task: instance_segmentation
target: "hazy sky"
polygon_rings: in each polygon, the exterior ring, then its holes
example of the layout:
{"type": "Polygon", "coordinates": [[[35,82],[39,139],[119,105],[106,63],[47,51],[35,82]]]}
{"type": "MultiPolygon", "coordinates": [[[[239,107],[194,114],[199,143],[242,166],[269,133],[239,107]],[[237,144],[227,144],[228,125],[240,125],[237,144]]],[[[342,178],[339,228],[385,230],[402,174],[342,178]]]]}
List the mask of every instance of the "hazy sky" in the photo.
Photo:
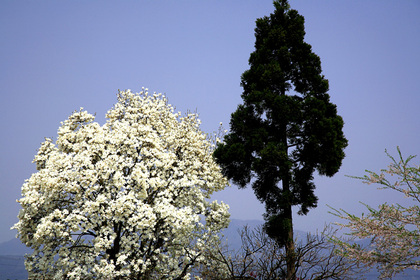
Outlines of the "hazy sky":
{"type": "MultiPolygon", "coordinates": [[[[210,0],[86,1],[24,1],[2,0],[0,4],[0,90],[3,104],[0,113],[1,134],[0,143],[0,184],[2,192],[0,200],[0,241],[11,239],[17,233],[8,229],[17,221],[17,215],[20,208],[16,201],[20,196],[21,185],[36,170],[32,160],[44,137],[55,137],[58,127],[73,111],[82,107],[97,115],[97,121],[103,124],[105,112],[115,104],[117,89],[131,89],[137,93],[143,87],[166,94],[170,103],[182,112],[197,110],[202,121],[202,129],[208,133],[217,130],[219,122],[223,122],[227,129],[231,114],[241,102],[240,76],[248,67],[249,54],[254,50],[254,31],[256,18],[268,15],[274,10],[271,0],[210,0]]],[[[326,204],[358,214],[365,210],[359,201],[375,206],[386,201],[406,203],[404,199],[398,200],[393,192],[381,191],[344,175],[363,175],[365,169],[378,170],[388,165],[385,149],[395,155],[398,144],[404,155],[419,154],[420,118],[420,2],[416,0],[395,1],[387,0],[368,1],[358,0],[325,1],[291,0],[290,5],[306,18],[306,40],[321,59],[324,74],[330,83],[330,95],[345,123],[344,131],[349,142],[342,168],[333,178],[316,178],[316,193],[319,197],[319,206],[304,217],[295,217],[295,228],[312,232],[337,219],[330,214],[326,204]]],[[[231,207],[232,218],[247,219],[262,219],[263,207],[255,198],[251,189],[240,190],[233,186],[213,197],[228,203],[231,207]]]]}

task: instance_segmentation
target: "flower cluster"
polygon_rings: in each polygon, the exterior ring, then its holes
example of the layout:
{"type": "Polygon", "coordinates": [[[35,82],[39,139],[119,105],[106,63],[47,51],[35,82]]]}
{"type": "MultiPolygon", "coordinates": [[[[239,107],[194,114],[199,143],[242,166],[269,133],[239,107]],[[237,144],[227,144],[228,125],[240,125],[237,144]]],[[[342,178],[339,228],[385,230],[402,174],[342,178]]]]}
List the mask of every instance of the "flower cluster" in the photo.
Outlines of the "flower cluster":
{"type": "Polygon", "coordinates": [[[388,168],[381,170],[380,174],[370,171],[363,177],[354,177],[368,184],[379,184],[381,189],[390,189],[398,192],[411,200],[408,206],[384,203],[375,209],[367,205],[368,213],[359,217],[342,210],[335,210],[334,214],[348,223],[337,223],[343,228],[349,229],[354,237],[362,239],[371,239],[369,246],[364,247],[356,243],[348,242],[335,238],[334,242],[341,246],[338,253],[348,258],[362,263],[370,267],[377,266],[381,274],[381,278],[390,278],[408,268],[419,270],[420,268],[420,174],[420,165],[409,165],[414,156],[404,159],[398,147],[399,160],[387,154],[392,161],[388,168]]]}
{"type": "Polygon", "coordinates": [[[229,224],[228,205],[209,201],[211,194],[224,188],[228,183],[212,157],[213,146],[199,127],[200,121],[195,114],[182,115],[173,111],[164,96],[157,94],[149,95],[147,90],[136,94],[128,90],[119,92],[118,102],[107,114],[107,122],[102,126],[94,121],[94,116],[82,109],[73,113],[59,128],[57,141],[46,138],[34,160],[38,170],[22,185],[22,198],[18,201],[22,207],[19,216],[19,222],[14,226],[21,241],[34,250],[26,259],[26,266],[30,274],[57,279],[153,279],[158,275],[167,279],[180,278],[187,279],[194,264],[205,261],[203,255],[218,239],[217,233],[229,224]]]}

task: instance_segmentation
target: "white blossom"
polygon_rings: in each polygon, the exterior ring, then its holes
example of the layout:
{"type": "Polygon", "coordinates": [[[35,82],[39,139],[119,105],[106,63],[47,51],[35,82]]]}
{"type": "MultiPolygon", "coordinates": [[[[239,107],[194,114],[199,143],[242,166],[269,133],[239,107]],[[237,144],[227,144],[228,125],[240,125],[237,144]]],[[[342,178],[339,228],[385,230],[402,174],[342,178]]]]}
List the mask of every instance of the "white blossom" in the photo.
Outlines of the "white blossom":
{"type": "Polygon", "coordinates": [[[94,121],[94,116],[82,109],[73,113],[59,128],[56,142],[46,137],[34,159],[38,171],[27,180],[22,187],[22,198],[18,200],[22,208],[18,216],[20,220],[13,228],[18,230],[18,236],[22,242],[34,250],[26,259],[26,267],[30,274],[41,278],[66,279],[154,279],[158,277],[166,279],[182,278],[188,280],[194,263],[206,262],[202,255],[218,242],[218,232],[229,225],[228,205],[209,200],[212,193],[223,189],[229,184],[212,157],[212,145],[199,128],[200,121],[195,114],[181,115],[175,112],[162,94],[149,95],[146,89],[136,95],[129,90],[118,92],[118,103],[106,114],[107,122],[102,126],[94,121]]]}

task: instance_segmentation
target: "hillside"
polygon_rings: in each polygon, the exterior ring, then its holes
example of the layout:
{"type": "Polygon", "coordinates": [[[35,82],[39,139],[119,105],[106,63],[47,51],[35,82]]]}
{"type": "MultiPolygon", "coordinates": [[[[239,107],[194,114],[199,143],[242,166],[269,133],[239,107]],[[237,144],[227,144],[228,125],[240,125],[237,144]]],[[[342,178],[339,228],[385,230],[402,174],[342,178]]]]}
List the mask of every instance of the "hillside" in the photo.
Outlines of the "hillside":
{"type": "Polygon", "coordinates": [[[26,279],[28,278],[28,274],[24,266],[24,257],[22,256],[4,255],[0,255],[0,280],[8,280],[6,279],[15,280],[13,279],[21,280],[26,279]]]}
{"type": "MultiPolygon", "coordinates": [[[[27,279],[28,275],[24,267],[24,255],[31,251],[17,239],[13,239],[6,242],[0,243],[0,280],[20,280],[27,279]]],[[[232,219],[231,223],[228,229],[224,230],[223,233],[225,240],[227,240],[230,249],[238,250],[241,245],[241,241],[239,231],[246,225],[250,228],[254,228],[262,224],[264,222],[257,220],[242,220],[232,219]]],[[[395,280],[411,280],[420,279],[420,271],[407,270],[405,275],[401,274],[393,278],[395,280]]],[[[365,275],[365,279],[370,280],[378,279],[378,274],[375,270],[365,275]]],[[[305,238],[306,234],[301,231],[296,231],[297,237],[305,238]]],[[[363,240],[359,242],[367,242],[363,240]]]]}

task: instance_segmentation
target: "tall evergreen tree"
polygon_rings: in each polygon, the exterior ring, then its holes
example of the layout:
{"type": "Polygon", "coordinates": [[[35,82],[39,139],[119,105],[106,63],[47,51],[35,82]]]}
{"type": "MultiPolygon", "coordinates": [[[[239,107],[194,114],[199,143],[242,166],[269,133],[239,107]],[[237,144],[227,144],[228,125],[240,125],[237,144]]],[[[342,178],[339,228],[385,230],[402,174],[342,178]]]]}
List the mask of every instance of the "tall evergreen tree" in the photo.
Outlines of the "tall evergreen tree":
{"type": "Polygon", "coordinates": [[[255,51],[250,55],[249,62],[250,68],[243,73],[241,83],[243,90],[242,96],[243,102],[231,116],[230,131],[216,148],[214,155],[226,176],[242,188],[251,183],[256,196],[261,202],[265,203],[265,229],[268,235],[285,247],[287,259],[287,279],[295,279],[296,269],[295,249],[293,236],[292,207],[299,206],[298,214],[307,214],[309,209],[317,206],[317,198],[314,193],[313,174],[315,170],[321,175],[332,176],[338,171],[345,155],[343,150],[348,145],[342,130],[344,122],[337,112],[336,106],[330,102],[328,81],[322,74],[320,58],[312,50],[311,46],[305,42],[304,17],[290,7],[287,0],[274,0],[275,11],[270,16],[257,19],[255,33],[255,51]]]}

